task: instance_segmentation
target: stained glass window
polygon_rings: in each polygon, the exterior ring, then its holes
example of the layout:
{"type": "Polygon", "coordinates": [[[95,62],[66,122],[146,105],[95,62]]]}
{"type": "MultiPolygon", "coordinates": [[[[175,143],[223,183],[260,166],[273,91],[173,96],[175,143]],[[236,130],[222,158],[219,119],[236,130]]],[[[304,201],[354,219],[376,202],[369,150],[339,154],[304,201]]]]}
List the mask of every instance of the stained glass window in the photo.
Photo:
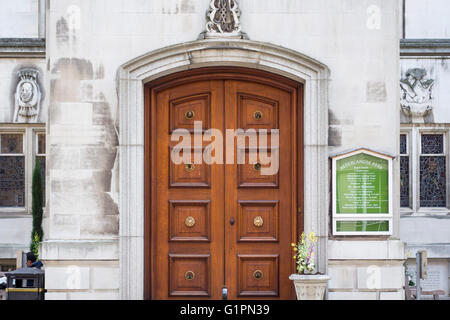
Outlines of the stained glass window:
{"type": "Polygon", "coordinates": [[[407,134],[400,134],[400,155],[401,153],[400,160],[400,207],[409,207],[410,203],[409,198],[410,192],[410,188],[409,159],[407,143],[407,134]]]}
{"type": "Polygon", "coordinates": [[[446,158],[444,155],[444,134],[423,134],[421,137],[421,155],[419,159],[420,181],[420,207],[446,207],[446,158]]]}
{"type": "Polygon", "coordinates": [[[400,159],[400,206],[403,207],[409,207],[409,157],[407,156],[401,156],[400,159]]]}
{"type": "Polygon", "coordinates": [[[1,134],[0,137],[0,146],[1,144],[0,153],[3,154],[22,154],[23,152],[23,135],[21,134],[1,134]]]}
{"type": "Polygon", "coordinates": [[[407,152],[407,138],[406,134],[401,134],[400,137],[400,154],[406,154],[407,152]]]}
{"type": "Polygon", "coordinates": [[[45,154],[46,152],[46,147],[45,134],[37,134],[37,154],[45,154]]]}
{"type": "Polygon", "coordinates": [[[46,137],[44,133],[38,133],[37,135],[36,154],[38,157],[39,162],[41,170],[42,183],[43,197],[45,203],[45,182],[46,174],[45,176],[46,160],[46,154],[45,156],[46,150],[46,137]]]}
{"type": "Polygon", "coordinates": [[[0,207],[24,207],[25,201],[25,156],[0,156],[0,207]]]}
{"type": "Polygon", "coordinates": [[[23,207],[25,204],[25,158],[23,155],[23,134],[15,134],[5,133],[0,135],[0,207],[23,207]]]}
{"type": "Polygon", "coordinates": [[[13,207],[19,207],[27,209],[31,209],[31,201],[27,205],[26,198],[31,190],[31,186],[33,166],[35,157],[39,159],[42,177],[42,187],[45,198],[45,179],[46,157],[46,140],[45,133],[42,128],[35,128],[20,128],[13,132],[14,128],[7,128],[0,131],[0,207],[3,211],[13,207]],[[31,141],[31,136],[35,142],[27,145],[24,141],[31,141]],[[30,161],[31,167],[27,168],[28,161],[30,161]],[[28,181],[28,186],[24,183],[28,181]]]}
{"type": "Polygon", "coordinates": [[[446,177],[445,156],[420,156],[420,207],[446,207],[446,177]]]}
{"type": "Polygon", "coordinates": [[[423,154],[442,154],[444,151],[444,142],[443,135],[441,134],[425,134],[421,136],[422,155],[423,154]]]}

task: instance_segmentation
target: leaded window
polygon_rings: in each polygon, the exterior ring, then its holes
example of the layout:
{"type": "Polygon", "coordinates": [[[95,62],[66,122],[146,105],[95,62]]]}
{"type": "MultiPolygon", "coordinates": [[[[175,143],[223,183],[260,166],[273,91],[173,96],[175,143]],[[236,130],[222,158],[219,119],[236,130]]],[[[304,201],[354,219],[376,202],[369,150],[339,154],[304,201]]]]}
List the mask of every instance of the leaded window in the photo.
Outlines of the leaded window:
{"type": "Polygon", "coordinates": [[[0,136],[0,207],[25,207],[25,168],[24,141],[24,135],[21,133],[1,133],[0,136]]]}
{"type": "Polygon", "coordinates": [[[444,152],[444,139],[442,134],[423,134],[421,137],[421,153],[424,154],[443,154],[444,152]]]}
{"type": "Polygon", "coordinates": [[[46,138],[45,133],[37,133],[36,136],[36,149],[35,153],[39,161],[41,171],[42,181],[43,198],[45,202],[45,180],[46,174],[45,176],[46,162],[46,138]]]}
{"type": "Polygon", "coordinates": [[[421,134],[421,153],[419,159],[420,203],[420,207],[446,207],[446,160],[444,144],[445,140],[443,134],[421,134]]]}
{"type": "Polygon", "coordinates": [[[408,146],[408,136],[405,134],[401,134],[400,137],[400,207],[409,207],[410,205],[410,160],[408,146]]]}

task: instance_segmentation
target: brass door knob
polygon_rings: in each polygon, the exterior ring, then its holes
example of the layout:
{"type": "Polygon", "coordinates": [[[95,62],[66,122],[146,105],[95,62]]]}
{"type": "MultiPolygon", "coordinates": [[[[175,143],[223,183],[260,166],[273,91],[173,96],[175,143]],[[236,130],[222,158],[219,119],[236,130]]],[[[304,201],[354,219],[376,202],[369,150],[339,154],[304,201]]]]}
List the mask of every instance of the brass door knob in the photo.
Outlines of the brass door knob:
{"type": "Polygon", "coordinates": [[[263,226],[264,222],[263,218],[260,216],[256,216],[253,221],[254,225],[254,226],[258,227],[258,228],[263,226]]]}
{"type": "Polygon", "coordinates": [[[253,274],[254,279],[259,280],[263,278],[263,272],[260,270],[255,270],[253,274]]]}
{"type": "Polygon", "coordinates": [[[261,120],[263,116],[263,113],[262,112],[258,110],[259,111],[255,111],[253,115],[254,119],[259,120],[261,120]]]}
{"type": "Polygon", "coordinates": [[[193,119],[195,115],[194,111],[190,110],[185,113],[185,117],[188,121],[189,120],[193,119]]]}
{"type": "Polygon", "coordinates": [[[194,280],[195,276],[195,273],[192,271],[187,271],[185,274],[185,279],[189,281],[192,280],[194,280]]]}
{"type": "Polygon", "coordinates": [[[193,227],[195,225],[196,221],[194,217],[190,216],[188,216],[185,220],[185,225],[189,228],[193,227]]]}

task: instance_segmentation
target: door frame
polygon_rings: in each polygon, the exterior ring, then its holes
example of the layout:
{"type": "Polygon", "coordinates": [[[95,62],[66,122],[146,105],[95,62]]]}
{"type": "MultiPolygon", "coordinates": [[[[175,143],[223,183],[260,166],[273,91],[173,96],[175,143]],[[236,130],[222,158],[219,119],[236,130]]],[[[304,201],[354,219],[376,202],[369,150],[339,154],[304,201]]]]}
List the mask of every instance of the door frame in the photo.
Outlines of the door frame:
{"type": "MultiPolygon", "coordinates": [[[[303,130],[296,130],[303,127],[303,84],[269,72],[242,67],[231,67],[207,67],[183,71],[159,78],[144,85],[144,115],[145,123],[144,156],[145,162],[144,174],[145,180],[144,191],[145,197],[144,212],[144,299],[152,299],[156,294],[156,289],[151,280],[157,276],[154,270],[155,256],[157,241],[154,230],[156,222],[156,178],[156,164],[157,160],[156,153],[156,95],[161,91],[197,81],[212,80],[236,80],[257,83],[278,88],[291,94],[292,99],[291,104],[295,107],[291,109],[292,121],[291,125],[295,133],[292,143],[292,166],[294,173],[291,183],[293,187],[292,201],[293,207],[299,209],[300,214],[292,214],[292,224],[297,227],[292,229],[291,242],[295,241],[303,230],[303,173],[303,166],[298,166],[303,163],[303,130]],[[149,200],[148,195],[151,195],[149,200]]],[[[292,272],[295,272],[295,263],[292,259],[292,272]]]]}
{"type": "Polygon", "coordinates": [[[305,232],[314,231],[318,237],[317,256],[317,264],[320,272],[326,272],[327,267],[328,213],[328,100],[327,96],[329,72],[325,65],[296,51],[267,43],[237,39],[211,39],[182,43],[149,52],[122,65],[117,72],[118,110],[120,122],[119,131],[120,166],[119,171],[120,190],[119,197],[119,252],[120,260],[119,291],[122,299],[144,299],[144,291],[144,147],[144,85],[151,81],[181,71],[211,66],[237,66],[266,71],[280,75],[303,84],[304,89],[303,106],[304,123],[303,136],[304,175],[303,180],[303,219],[305,232]]]}

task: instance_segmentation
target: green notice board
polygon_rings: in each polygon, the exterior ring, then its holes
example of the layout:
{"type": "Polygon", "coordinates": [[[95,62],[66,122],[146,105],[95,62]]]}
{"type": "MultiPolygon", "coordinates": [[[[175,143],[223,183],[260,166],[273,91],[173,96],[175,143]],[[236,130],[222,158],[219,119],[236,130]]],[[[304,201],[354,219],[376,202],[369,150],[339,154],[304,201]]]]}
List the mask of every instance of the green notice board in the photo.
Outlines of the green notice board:
{"type": "Polygon", "coordinates": [[[389,165],[388,160],[384,159],[364,153],[360,153],[336,161],[336,214],[374,214],[389,213],[389,165]]]}

